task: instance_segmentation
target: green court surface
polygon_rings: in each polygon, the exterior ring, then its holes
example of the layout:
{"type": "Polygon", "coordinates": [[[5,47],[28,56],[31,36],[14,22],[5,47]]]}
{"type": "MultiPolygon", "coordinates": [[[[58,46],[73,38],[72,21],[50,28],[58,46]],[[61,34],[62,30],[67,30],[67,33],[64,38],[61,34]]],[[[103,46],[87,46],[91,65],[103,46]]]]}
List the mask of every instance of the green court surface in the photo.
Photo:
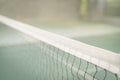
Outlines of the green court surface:
{"type": "Polygon", "coordinates": [[[109,50],[115,52],[119,54],[120,52],[120,26],[111,25],[107,24],[99,23],[94,23],[77,21],[73,21],[69,22],[71,21],[51,22],[45,22],[41,23],[38,21],[31,21],[33,20],[27,22],[27,23],[31,24],[46,30],[48,31],[62,35],[85,43],[88,44],[98,47],[109,50]]]}
{"type": "Polygon", "coordinates": [[[0,24],[0,80],[33,80],[34,77],[36,77],[33,72],[35,68],[34,66],[36,61],[33,61],[33,59],[35,60],[36,58],[34,54],[33,53],[37,50],[39,50],[38,47],[33,46],[33,45],[31,44],[36,42],[32,39],[27,37],[26,38],[20,33],[2,24],[0,24]],[[33,50],[30,50],[31,49],[33,50]]]}
{"type": "MultiPolygon", "coordinates": [[[[65,52],[60,50],[56,55],[55,51],[56,52],[53,46],[49,47],[49,45],[47,44],[42,43],[42,45],[39,40],[34,39],[15,30],[10,28],[7,26],[3,24],[0,24],[0,66],[0,80],[79,80],[80,77],[80,80],[84,80],[85,76],[79,75],[78,74],[79,71],[78,67],[79,69],[80,60],[81,60],[81,65],[80,69],[85,72],[87,68],[87,71],[86,76],[88,72],[91,76],[98,79],[99,80],[104,80],[105,77],[105,80],[120,80],[120,79],[117,79],[116,76],[109,72],[107,72],[103,69],[99,67],[96,70],[96,65],[91,64],[91,62],[88,66],[88,62],[80,59],[79,59],[76,57],[75,59],[74,56],[70,55],[69,54],[65,52]],[[40,52],[42,53],[44,54],[40,54],[40,52]],[[107,73],[107,77],[106,75],[107,73]]],[[[119,42],[120,39],[118,38],[119,34],[117,34],[117,36],[114,36],[112,37],[118,40],[115,41],[115,43],[110,40],[109,40],[108,44],[111,43],[111,45],[114,44],[110,49],[116,51],[120,48],[119,44],[117,47],[117,41],[119,42]],[[116,46],[117,48],[117,49],[115,48],[116,46]],[[112,49],[113,48],[115,49],[112,49]]],[[[88,43],[86,42],[90,42],[87,44],[89,44],[93,43],[88,40],[94,41],[95,40],[97,39],[86,37],[88,38],[81,38],[83,39],[78,38],[74,38],[76,39],[88,43]]],[[[104,44],[104,41],[107,42],[105,38],[105,41],[103,37],[102,40],[104,44]]],[[[102,39],[99,36],[98,40],[99,42],[99,38],[102,39]]],[[[99,44],[101,44],[103,46],[101,41],[99,44]]],[[[107,39],[109,39],[109,35],[108,37],[107,39]]],[[[96,43],[94,44],[98,44],[98,43],[96,43]]],[[[88,80],[87,78],[86,80],[88,80]]]]}
{"type": "Polygon", "coordinates": [[[50,21],[52,22],[48,22],[32,21],[33,20],[27,22],[26,20],[27,23],[41,28],[42,29],[52,32],[65,36],[70,37],[77,37],[75,38],[80,37],[84,37],[88,36],[86,37],[95,36],[104,35],[108,34],[109,36],[109,34],[120,33],[120,27],[118,26],[111,25],[107,24],[99,23],[94,23],[78,21],[68,21],[54,22],[50,21]]]}
{"type": "Polygon", "coordinates": [[[120,54],[120,33],[113,33],[115,34],[110,34],[98,36],[82,37],[73,38],[76,40],[78,40],[85,43],[98,47],[112,51],[117,53],[120,54]]]}

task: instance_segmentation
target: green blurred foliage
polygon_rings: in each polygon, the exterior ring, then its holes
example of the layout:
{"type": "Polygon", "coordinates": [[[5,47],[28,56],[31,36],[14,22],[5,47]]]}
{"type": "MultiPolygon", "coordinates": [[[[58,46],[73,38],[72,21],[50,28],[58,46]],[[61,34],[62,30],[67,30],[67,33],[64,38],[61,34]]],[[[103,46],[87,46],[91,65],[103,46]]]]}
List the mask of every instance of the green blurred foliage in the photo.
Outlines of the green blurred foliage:
{"type": "Polygon", "coordinates": [[[111,16],[120,17],[120,0],[106,0],[106,2],[105,6],[106,4],[105,9],[105,13],[107,16],[111,16]]]}

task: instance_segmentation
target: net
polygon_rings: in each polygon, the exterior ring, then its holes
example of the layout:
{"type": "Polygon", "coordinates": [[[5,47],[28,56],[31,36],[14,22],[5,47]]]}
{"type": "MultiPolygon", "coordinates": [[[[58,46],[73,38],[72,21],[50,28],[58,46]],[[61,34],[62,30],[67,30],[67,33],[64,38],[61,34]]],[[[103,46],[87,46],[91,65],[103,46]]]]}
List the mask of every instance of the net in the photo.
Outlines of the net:
{"type": "MultiPolygon", "coordinates": [[[[19,22],[15,20],[2,16],[0,16],[0,22],[5,24],[12,28],[25,34],[25,35],[29,35],[29,36],[38,40],[37,45],[36,45],[39,49],[39,53],[40,54],[36,55],[34,51],[33,55],[39,56],[35,58],[37,58],[39,66],[34,66],[38,69],[36,70],[35,70],[33,74],[36,74],[36,78],[35,76],[34,80],[120,80],[120,55],[109,51],[92,46],[76,41],[59,35],[49,32],[45,31],[33,26],[19,22]]],[[[28,48],[31,50],[32,50],[32,48],[28,48]]],[[[32,46],[34,46],[33,44],[32,46]]],[[[33,65],[35,65],[34,63],[33,65]]]]}

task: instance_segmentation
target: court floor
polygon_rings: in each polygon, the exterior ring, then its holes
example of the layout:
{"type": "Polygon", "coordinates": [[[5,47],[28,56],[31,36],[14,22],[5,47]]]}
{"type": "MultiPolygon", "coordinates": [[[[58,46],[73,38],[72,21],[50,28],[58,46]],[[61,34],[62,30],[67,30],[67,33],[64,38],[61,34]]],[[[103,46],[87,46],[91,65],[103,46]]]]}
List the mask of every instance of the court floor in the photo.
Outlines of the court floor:
{"type": "Polygon", "coordinates": [[[115,34],[110,34],[98,36],[82,37],[77,37],[73,39],[78,40],[85,43],[98,47],[108,50],[113,51],[111,52],[115,52],[119,54],[120,54],[120,33],[113,33],[115,34]]]}
{"type": "MultiPolygon", "coordinates": [[[[43,63],[46,62],[46,58],[44,55],[41,59],[40,52],[40,47],[38,47],[38,41],[32,38],[25,36],[21,33],[15,30],[10,28],[3,24],[0,24],[0,65],[3,65],[0,68],[0,79],[3,80],[32,80],[36,80],[40,79],[41,75],[40,73],[44,73],[43,74],[44,80],[47,80],[48,76],[47,78],[44,72],[47,69],[43,67],[45,66],[42,66],[43,71],[41,72],[39,70],[41,66],[40,61],[42,60],[43,65],[45,65],[47,65],[43,63]],[[36,54],[33,54],[34,53],[36,54]]],[[[62,68],[61,69],[61,64],[58,65],[60,71],[59,75],[65,74],[66,76],[66,65],[62,66],[63,68],[63,72],[61,72],[62,68]]],[[[100,69],[100,73],[98,68],[99,75],[98,73],[97,75],[99,79],[104,78],[105,72],[100,69]],[[101,77],[98,76],[101,75],[103,74],[103,76],[101,77]]],[[[74,76],[72,76],[76,74],[77,73],[71,74],[71,67],[68,69],[69,73],[69,80],[72,80],[74,76]]],[[[84,62],[83,60],[81,69],[85,70],[87,66],[87,62],[84,62]]],[[[109,77],[112,75],[109,73],[107,73],[108,75],[106,80],[113,80],[115,79],[115,75],[114,77],[109,77]]],[[[53,65],[55,64],[51,62],[53,61],[50,59],[51,61],[50,63],[53,71],[54,67],[55,68],[53,65]]],[[[72,61],[73,59],[72,55],[71,58],[68,60],[72,61]]],[[[94,72],[96,69],[95,68],[91,70],[94,72]]],[[[76,60],[77,64],[78,62],[76,58],[76,60]]],[[[60,77],[60,80],[62,76],[58,76],[60,77]]],[[[65,59],[66,62],[66,57],[64,57],[65,59]]],[[[66,78],[62,79],[65,80],[66,80],[66,78]]],[[[96,73],[93,73],[93,74],[94,75],[96,73]]],[[[83,80],[85,79],[80,79],[83,80]]],[[[63,52],[62,54],[64,54],[63,52]]],[[[56,76],[55,78],[57,78],[56,76]]],[[[43,80],[42,78],[41,80],[43,80]]],[[[72,64],[71,65],[72,67],[72,64]]]]}
{"type": "MultiPolygon", "coordinates": [[[[84,23],[80,22],[81,23],[75,22],[77,23],[73,22],[75,23],[60,23],[62,24],[58,23],[54,24],[55,23],[42,23],[28,22],[28,23],[36,26],[41,28],[42,29],[58,34],[74,39],[85,43],[88,44],[98,47],[109,50],[115,52],[119,54],[120,52],[120,27],[118,26],[114,26],[106,24],[89,23],[85,23],[84,21],[84,23]]],[[[10,35],[11,34],[3,33],[2,33],[1,36],[7,35],[9,39],[10,35]]],[[[4,39],[3,42],[1,40],[0,44],[6,43],[7,44],[4,39]]],[[[1,26],[1,28],[0,31],[3,32],[2,30],[3,30],[1,26]]],[[[7,41],[10,42],[10,40],[7,41]]],[[[13,39],[15,40],[14,37],[13,39]]],[[[15,37],[17,37],[16,35],[15,37]]],[[[15,42],[14,43],[15,45],[15,42]]]]}
{"type": "Polygon", "coordinates": [[[119,54],[120,52],[120,26],[111,25],[107,24],[99,23],[95,23],[81,22],[77,21],[69,22],[47,22],[41,23],[38,21],[30,21],[26,22],[28,23],[46,30],[52,32],[65,36],[69,37],[71,38],[85,43],[88,44],[98,47],[109,50],[113,52],[115,52],[119,54]]]}

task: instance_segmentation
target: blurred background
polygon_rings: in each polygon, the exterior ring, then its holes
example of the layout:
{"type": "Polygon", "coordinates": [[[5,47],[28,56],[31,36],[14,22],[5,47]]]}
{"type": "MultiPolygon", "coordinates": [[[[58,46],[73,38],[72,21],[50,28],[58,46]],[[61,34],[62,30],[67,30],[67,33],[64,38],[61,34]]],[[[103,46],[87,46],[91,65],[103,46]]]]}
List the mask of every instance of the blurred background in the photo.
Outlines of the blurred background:
{"type": "Polygon", "coordinates": [[[79,20],[96,21],[100,21],[104,22],[104,21],[108,22],[112,22],[114,24],[119,24],[120,20],[119,21],[120,14],[120,10],[119,12],[120,6],[120,0],[11,0],[13,1],[7,0],[0,0],[0,13],[4,15],[12,17],[18,19],[25,19],[31,20],[29,19],[42,20],[40,21],[47,20],[74,20],[79,20]]]}
{"type": "Polygon", "coordinates": [[[92,45],[105,49],[118,53],[120,53],[120,4],[120,0],[0,0],[0,14],[29,24],[39,27],[48,31],[50,31],[61,35],[66,36],[79,41],[92,45]]]}

